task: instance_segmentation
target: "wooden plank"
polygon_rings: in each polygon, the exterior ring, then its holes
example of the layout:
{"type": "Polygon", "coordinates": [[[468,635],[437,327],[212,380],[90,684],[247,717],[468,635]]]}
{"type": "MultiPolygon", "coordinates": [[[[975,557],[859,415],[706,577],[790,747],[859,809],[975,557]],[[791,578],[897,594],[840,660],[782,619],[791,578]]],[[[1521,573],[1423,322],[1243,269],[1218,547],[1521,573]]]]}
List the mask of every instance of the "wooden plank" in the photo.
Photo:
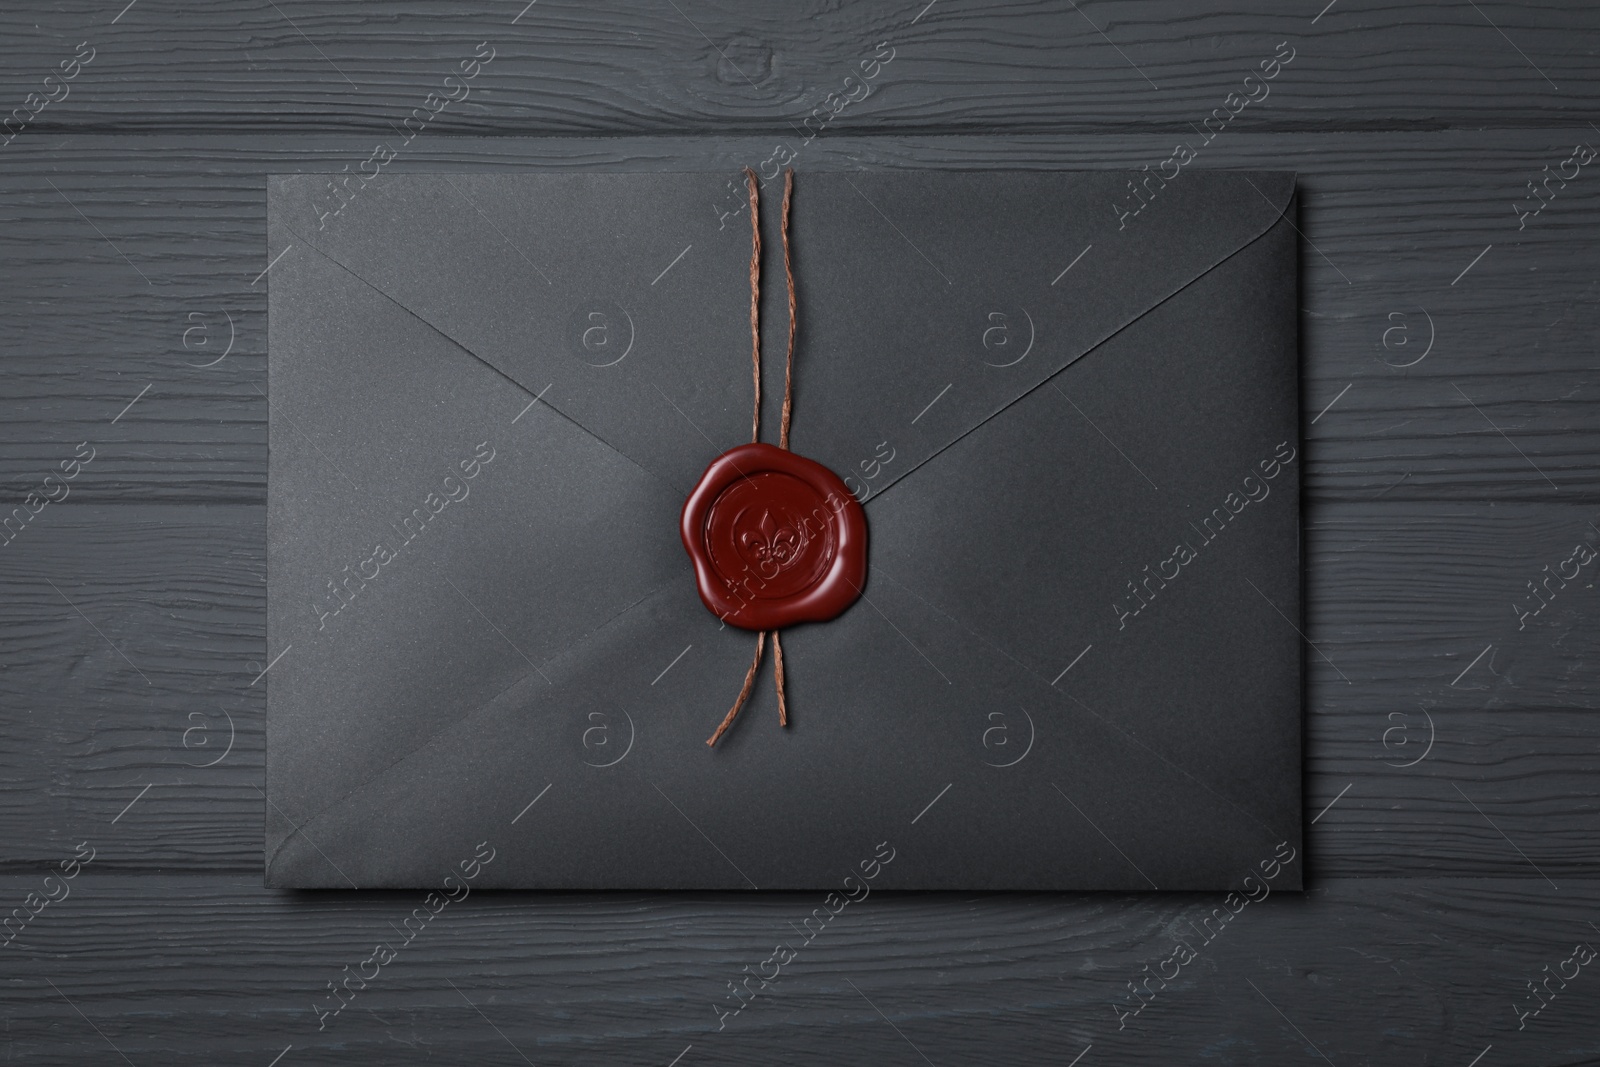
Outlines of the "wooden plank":
{"type": "Polygon", "coordinates": [[[138,865],[238,866],[251,842],[258,856],[264,747],[264,687],[250,684],[260,670],[265,626],[265,508],[229,507],[84,507],[70,496],[63,504],[50,504],[0,552],[7,622],[0,637],[0,698],[4,777],[12,787],[0,793],[6,866],[58,852],[81,818],[106,823],[149,785],[139,804],[177,818],[163,830],[154,829],[164,817],[129,835],[145,849],[138,865]]]}
{"type": "MultiPolygon", "coordinates": [[[[1558,163],[1573,141],[1596,136],[1586,128],[1534,132],[1379,135],[1233,134],[1217,138],[1207,164],[1220,167],[1299,167],[1302,175],[1304,417],[1308,498],[1600,500],[1600,423],[1591,339],[1600,322],[1588,237],[1600,218],[1600,186],[1575,182],[1519,232],[1513,204],[1544,163],[1558,163]]],[[[101,451],[74,491],[88,501],[261,501],[265,483],[265,326],[264,171],[328,170],[370,152],[369,139],[240,137],[84,137],[14,146],[0,188],[6,223],[0,231],[0,287],[7,312],[0,320],[0,485],[16,500],[83,440],[101,451]],[[232,354],[209,367],[231,338],[232,354]]],[[[801,166],[1125,167],[1158,161],[1172,149],[1168,135],[1028,138],[819,139],[801,156],[801,166]]],[[[772,151],[768,140],[675,138],[536,140],[437,138],[393,164],[401,170],[561,167],[735,169],[772,151]]]]}
{"type": "MultiPolygon", "coordinates": [[[[1509,602],[1533,603],[1522,582],[1561,567],[1582,540],[1600,544],[1593,508],[1551,505],[1482,506],[1385,500],[1318,507],[1306,528],[1308,671],[1306,789],[1309,866],[1315,874],[1547,875],[1555,880],[1600,874],[1592,837],[1600,803],[1591,771],[1600,728],[1590,711],[1600,658],[1593,626],[1595,559],[1520,628],[1509,602]]],[[[254,684],[264,664],[264,511],[256,506],[81,506],[73,500],[46,508],[0,555],[0,705],[12,710],[0,723],[0,825],[8,866],[30,868],[59,853],[80,825],[104,825],[143,790],[140,821],[121,830],[130,846],[105,865],[260,872],[264,684],[254,684]]]]}
{"type": "Polygon", "coordinates": [[[1600,603],[1596,585],[1600,560],[1582,563],[1600,543],[1600,508],[1584,505],[1482,505],[1385,499],[1313,508],[1307,524],[1308,621],[1313,639],[1333,662],[1308,651],[1308,661],[1329,684],[1320,690],[1315,710],[1344,714],[1422,705],[1449,713],[1470,708],[1547,707],[1587,709],[1600,678],[1600,639],[1588,624],[1600,603]]]}
{"type": "Polygon", "coordinates": [[[1600,561],[1600,510],[1589,506],[1496,506],[1381,501],[1316,508],[1307,529],[1307,631],[1317,648],[1306,653],[1312,679],[1308,707],[1308,813],[1342,797],[1317,825],[1323,847],[1314,854],[1342,874],[1451,870],[1467,851],[1520,861],[1523,870],[1554,879],[1567,863],[1588,864],[1600,797],[1590,774],[1596,743],[1592,712],[1600,649],[1593,626],[1600,561]]]}
{"type": "Polygon", "coordinates": [[[832,94],[855,94],[836,122],[858,133],[1159,128],[1178,132],[1205,117],[1285,42],[1295,53],[1260,104],[1245,106],[1237,122],[1254,129],[1437,129],[1453,126],[1582,124],[1600,106],[1600,30],[1583,0],[1406,5],[1366,0],[1224,3],[1219,0],[1102,0],[1085,4],[907,1],[838,5],[815,0],[768,11],[726,0],[670,4],[633,0],[598,8],[572,3],[475,0],[422,16],[408,3],[233,0],[196,7],[142,0],[130,8],[73,0],[39,11],[19,8],[0,17],[0,97],[19,107],[30,93],[63,93],[41,81],[87,39],[94,55],[57,103],[44,105],[26,136],[49,140],[62,130],[388,131],[433,91],[463,92],[442,82],[486,41],[494,60],[439,120],[451,134],[736,133],[798,125],[832,94]],[[893,57],[869,82],[845,83],[887,41],[893,57]]]}
{"type": "MultiPolygon", "coordinates": [[[[399,924],[423,904],[424,893],[271,893],[229,876],[131,877],[98,870],[123,844],[103,828],[86,832],[98,856],[10,945],[5,1010],[8,1054],[32,1062],[208,1063],[425,1063],[699,1064],[978,1063],[1042,1064],[1097,1063],[1249,1062],[1468,1063],[1491,1044],[1496,1062],[1573,1062],[1593,1047],[1594,967],[1568,963],[1577,944],[1596,944],[1593,918],[1600,883],[1571,881],[1556,892],[1537,879],[1332,881],[1305,894],[1273,893],[1220,923],[1220,894],[874,895],[846,907],[806,940],[801,924],[822,904],[821,895],[623,896],[475,892],[438,912],[405,944],[399,924]],[[734,1015],[728,984],[758,970],[781,943],[796,951],[777,979],[734,1015]],[[1143,1010],[1118,1022],[1133,1002],[1127,983],[1161,970],[1182,937],[1194,954],[1169,983],[1152,980],[1143,1010]],[[1515,1008],[1537,1005],[1525,983],[1545,978],[1544,967],[1578,974],[1519,1029],[1515,1008]],[[348,1005],[332,1016],[328,984],[364,970],[370,981],[351,980],[348,1005]],[[363,966],[380,942],[397,950],[388,964],[363,966]]],[[[35,874],[0,877],[2,899],[18,904],[43,881],[35,874]]],[[[923,826],[885,832],[908,855],[938,830],[923,826]]],[[[538,846],[538,826],[494,844],[498,854],[538,846]]]]}
{"type": "MultiPolygon", "coordinates": [[[[1549,588],[1536,615],[1527,583],[1561,567],[1600,516],[1595,367],[1594,195],[1588,169],[1519,229],[1528,183],[1598,135],[1600,24],[1587,0],[1482,0],[1469,4],[1142,0],[919,0],[761,10],[727,0],[621,0],[602,9],[552,0],[471,0],[448,8],[391,1],[227,0],[195,7],[166,0],[60,1],[0,11],[0,92],[18,107],[84,39],[97,49],[81,76],[0,152],[0,499],[10,509],[87,441],[96,459],[0,553],[0,898],[19,908],[81,841],[98,851],[71,891],[7,945],[6,1056],[42,1062],[747,1064],[1312,1062],[1494,1064],[1597,1060],[1591,977],[1577,976],[1535,1017],[1528,985],[1600,937],[1596,914],[1593,568],[1549,588]],[[1128,987],[1222,901],[1199,895],[878,895],[843,912],[756,1001],[717,1029],[729,990],[823,902],[809,897],[478,893],[448,909],[320,1032],[315,1006],[424,900],[419,893],[268,893],[259,888],[265,489],[264,173],[355,167],[484,40],[496,59],[393,164],[392,172],[529,168],[728,169],[769,159],[776,141],[800,149],[799,167],[1154,167],[1282,40],[1297,56],[1202,154],[1199,166],[1301,169],[1308,669],[1306,798],[1308,893],[1254,903],[1121,1030],[1128,987]],[[895,56],[814,142],[795,130],[882,41],[895,56]]],[[[927,820],[884,833],[912,854],[938,827],[927,820]]],[[[498,847],[539,848],[531,817],[498,847]]],[[[1115,415],[1077,398],[1113,435],[1115,415]]]]}

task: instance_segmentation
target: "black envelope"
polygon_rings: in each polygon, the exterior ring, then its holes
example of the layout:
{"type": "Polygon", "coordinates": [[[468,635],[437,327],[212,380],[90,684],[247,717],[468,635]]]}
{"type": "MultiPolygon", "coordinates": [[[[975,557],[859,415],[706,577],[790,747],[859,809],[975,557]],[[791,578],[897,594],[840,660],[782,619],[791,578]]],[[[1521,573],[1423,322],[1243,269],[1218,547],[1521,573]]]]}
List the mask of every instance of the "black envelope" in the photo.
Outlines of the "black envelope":
{"type": "MultiPolygon", "coordinates": [[[[1148,173],[798,172],[790,228],[799,313],[792,448],[839,473],[866,504],[870,566],[863,598],[836,620],[783,631],[790,726],[779,728],[769,651],[749,706],[714,750],[704,742],[730,705],[754,653],[755,634],[722,624],[701,605],[677,526],[683,499],[713,456],[750,438],[749,217],[738,173],[384,176],[364,186],[306,175],[269,180],[270,400],[267,885],[286,887],[436,886],[468,862],[479,886],[721,889],[834,887],[870,866],[877,889],[1228,889],[1272,866],[1275,888],[1298,888],[1301,813],[1296,202],[1292,174],[1186,171],[1163,183],[1148,173]]],[[[786,323],[778,226],[781,179],[762,195],[765,440],[776,442],[786,323]]]]}

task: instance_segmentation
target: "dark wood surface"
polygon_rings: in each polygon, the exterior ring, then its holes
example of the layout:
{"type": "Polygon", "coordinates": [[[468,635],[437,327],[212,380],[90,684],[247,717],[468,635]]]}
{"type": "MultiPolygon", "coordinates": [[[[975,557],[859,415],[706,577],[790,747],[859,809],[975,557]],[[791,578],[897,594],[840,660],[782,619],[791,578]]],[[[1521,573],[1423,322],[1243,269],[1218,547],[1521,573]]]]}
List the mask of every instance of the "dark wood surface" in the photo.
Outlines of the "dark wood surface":
{"type": "Polygon", "coordinates": [[[0,554],[0,894],[16,908],[84,841],[96,857],[2,952],[6,1058],[38,1063],[550,1063],[1043,1064],[1232,1063],[1600,1063],[1600,979],[1585,966],[1536,1017],[1526,985],[1600,937],[1600,736],[1594,567],[1526,621],[1527,584],[1600,535],[1599,170],[1587,167],[1519,230],[1525,186],[1600,134],[1600,16],[1585,0],[1398,5],[1388,0],[1233,5],[1157,0],[760,5],[650,0],[598,7],[554,0],[459,4],[246,0],[212,4],[71,2],[0,10],[0,104],[17,108],[85,40],[95,59],[0,152],[0,494],[7,512],[86,440],[96,457],[0,554]],[[320,1032],[315,1005],[422,901],[422,893],[270,893],[260,888],[264,627],[266,173],[331,170],[363,158],[482,40],[497,52],[472,94],[405,150],[394,171],[533,168],[730,169],[764,160],[884,40],[896,49],[871,91],[801,150],[798,167],[1136,167],[1157,161],[1284,40],[1297,50],[1264,103],[1246,108],[1203,154],[1199,166],[1296,168],[1301,175],[1307,682],[1306,893],[1251,904],[1122,1030],[1113,1004],[1221,899],[1183,895],[879,895],[847,910],[762,997],[717,1029],[728,987],[821,903],[802,896],[478,894],[448,909],[320,1032]]]}

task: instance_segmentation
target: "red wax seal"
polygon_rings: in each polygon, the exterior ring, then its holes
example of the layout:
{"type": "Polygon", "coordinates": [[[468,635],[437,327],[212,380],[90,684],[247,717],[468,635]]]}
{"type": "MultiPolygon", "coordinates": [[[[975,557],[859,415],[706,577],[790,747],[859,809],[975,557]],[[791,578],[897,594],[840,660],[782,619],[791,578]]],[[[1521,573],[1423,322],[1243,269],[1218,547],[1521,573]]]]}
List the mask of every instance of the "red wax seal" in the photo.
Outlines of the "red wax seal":
{"type": "Polygon", "coordinates": [[[680,533],[695,570],[699,596],[710,611],[734,626],[755,631],[775,630],[798,623],[828,621],[845,611],[859,596],[866,574],[866,524],[864,510],[837,475],[817,462],[762,442],[735,446],[712,461],[688,497],[681,514],[680,533]]]}

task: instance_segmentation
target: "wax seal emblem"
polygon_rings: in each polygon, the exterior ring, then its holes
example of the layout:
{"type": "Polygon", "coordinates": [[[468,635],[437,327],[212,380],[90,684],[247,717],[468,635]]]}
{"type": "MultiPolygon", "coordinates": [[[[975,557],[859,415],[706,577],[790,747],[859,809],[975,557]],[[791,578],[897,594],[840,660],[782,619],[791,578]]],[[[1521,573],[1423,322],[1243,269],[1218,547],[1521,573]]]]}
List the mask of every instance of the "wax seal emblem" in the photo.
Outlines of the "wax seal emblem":
{"type": "Polygon", "coordinates": [[[685,502],[680,521],[681,537],[695,569],[698,592],[707,609],[733,626],[755,631],[777,630],[797,623],[827,621],[841,614],[859,597],[866,573],[866,523],[864,510],[839,477],[820,463],[762,442],[736,446],[713,460],[685,502]]]}

